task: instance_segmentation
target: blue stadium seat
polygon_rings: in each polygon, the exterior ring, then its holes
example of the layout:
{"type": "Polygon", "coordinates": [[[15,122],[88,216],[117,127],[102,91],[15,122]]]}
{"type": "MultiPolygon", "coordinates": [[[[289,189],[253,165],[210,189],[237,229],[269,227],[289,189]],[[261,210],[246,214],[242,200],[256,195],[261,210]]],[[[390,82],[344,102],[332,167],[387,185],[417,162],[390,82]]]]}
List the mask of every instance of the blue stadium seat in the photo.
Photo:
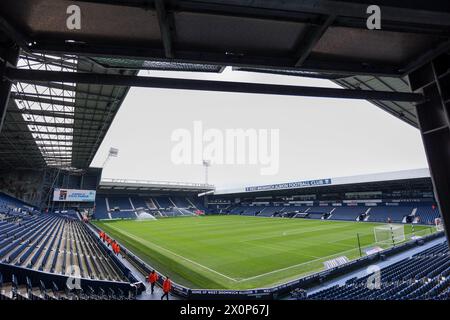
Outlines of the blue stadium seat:
{"type": "Polygon", "coordinates": [[[404,259],[380,270],[381,280],[379,288],[371,288],[367,285],[367,281],[370,275],[359,278],[352,278],[342,285],[336,285],[310,295],[305,299],[320,300],[399,300],[424,299],[433,299],[440,300],[449,299],[449,289],[450,279],[448,276],[450,272],[450,253],[446,242],[434,246],[415,255],[410,258],[404,259]]]}

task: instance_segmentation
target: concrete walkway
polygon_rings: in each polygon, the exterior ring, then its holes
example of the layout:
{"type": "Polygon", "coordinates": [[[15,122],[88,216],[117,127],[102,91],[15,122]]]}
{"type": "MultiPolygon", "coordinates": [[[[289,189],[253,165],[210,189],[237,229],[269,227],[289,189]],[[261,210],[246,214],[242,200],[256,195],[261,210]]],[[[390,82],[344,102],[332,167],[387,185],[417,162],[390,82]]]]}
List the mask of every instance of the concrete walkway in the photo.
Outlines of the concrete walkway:
{"type": "MultiPolygon", "coordinates": [[[[155,284],[154,292],[152,295],[150,285],[146,280],[148,275],[144,275],[137,269],[126,259],[120,254],[117,256],[121,263],[131,271],[135,278],[142,282],[146,286],[146,290],[136,297],[137,300],[160,300],[163,293],[162,288],[155,284]]],[[[180,298],[175,295],[169,294],[169,300],[180,300],[180,298]]],[[[108,250],[112,252],[112,248],[108,246],[108,250]]]]}

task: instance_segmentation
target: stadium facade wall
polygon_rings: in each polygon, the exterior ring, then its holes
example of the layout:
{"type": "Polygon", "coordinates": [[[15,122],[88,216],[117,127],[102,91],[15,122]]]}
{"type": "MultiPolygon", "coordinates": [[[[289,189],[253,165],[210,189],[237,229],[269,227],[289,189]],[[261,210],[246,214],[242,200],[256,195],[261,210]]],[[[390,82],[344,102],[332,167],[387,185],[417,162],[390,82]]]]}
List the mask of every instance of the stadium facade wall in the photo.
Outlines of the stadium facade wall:
{"type": "Polygon", "coordinates": [[[37,205],[41,196],[41,191],[42,179],[43,175],[42,171],[22,170],[10,170],[0,172],[0,191],[8,195],[12,196],[29,204],[33,205],[37,205]]]}
{"type": "Polygon", "coordinates": [[[102,168],[95,168],[91,167],[81,172],[59,171],[53,174],[53,180],[50,184],[43,188],[46,195],[44,205],[51,211],[69,208],[85,208],[92,209],[94,206],[94,202],[53,202],[53,191],[55,188],[70,189],[93,190],[97,190],[101,178],[102,168]]]}
{"type": "MultiPolygon", "coordinates": [[[[63,207],[68,207],[67,204],[52,202],[53,188],[81,189],[96,190],[100,181],[102,168],[90,168],[81,172],[72,172],[50,168],[46,170],[12,170],[4,171],[0,170],[0,191],[8,195],[12,196],[29,204],[43,209],[50,205],[51,209],[59,209],[63,207]]],[[[80,205],[78,204],[68,204],[71,205],[80,205]]]]}

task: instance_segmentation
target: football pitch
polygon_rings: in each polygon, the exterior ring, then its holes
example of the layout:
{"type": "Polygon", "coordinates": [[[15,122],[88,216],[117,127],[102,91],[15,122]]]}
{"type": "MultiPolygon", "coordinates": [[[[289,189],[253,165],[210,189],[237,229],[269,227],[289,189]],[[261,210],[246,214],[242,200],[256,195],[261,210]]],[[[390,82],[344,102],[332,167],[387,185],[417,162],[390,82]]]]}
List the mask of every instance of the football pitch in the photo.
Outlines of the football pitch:
{"type": "MultiPolygon", "coordinates": [[[[364,249],[376,246],[373,229],[380,224],[367,223],[297,219],[231,216],[208,216],[167,218],[143,221],[129,220],[98,221],[93,222],[99,227],[157,270],[171,277],[175,282],[192,288],[225,289],[244,289],[270,287],[307,274],[323,270],[325,261],[342,256],[351,260],[360,257],[358,236],[363,255],[364,249]]],[[[415,226],[415,235],[424,235],[434,231],[431,227],[415,226]]],[[[411,226],[405,225],[405,233],[407,240],[411,235],[411,226]]]]}

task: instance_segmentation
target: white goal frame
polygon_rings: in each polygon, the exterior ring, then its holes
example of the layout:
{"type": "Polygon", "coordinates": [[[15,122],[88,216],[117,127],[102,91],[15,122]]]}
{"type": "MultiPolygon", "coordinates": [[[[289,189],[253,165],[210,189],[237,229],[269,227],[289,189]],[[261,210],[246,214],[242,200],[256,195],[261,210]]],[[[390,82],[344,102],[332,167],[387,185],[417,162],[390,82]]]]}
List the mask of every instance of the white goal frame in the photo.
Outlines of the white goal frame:
{"type": "Polygon", "coordinates": [[[442,219],[440,218],[436,218],[434,222],[435,222],[435,227],[437,232],[442,231],[444,230],[444,226],[442,222],[442,219]]]}
{"type": "Polygon", "coordinates": [[[404,228],[404,225],[400,224],[387,224],[374,227],[374,235],[376,244],[381,244],[394,245],[398,243],[402,242],[406,240],[404,228]]]}

